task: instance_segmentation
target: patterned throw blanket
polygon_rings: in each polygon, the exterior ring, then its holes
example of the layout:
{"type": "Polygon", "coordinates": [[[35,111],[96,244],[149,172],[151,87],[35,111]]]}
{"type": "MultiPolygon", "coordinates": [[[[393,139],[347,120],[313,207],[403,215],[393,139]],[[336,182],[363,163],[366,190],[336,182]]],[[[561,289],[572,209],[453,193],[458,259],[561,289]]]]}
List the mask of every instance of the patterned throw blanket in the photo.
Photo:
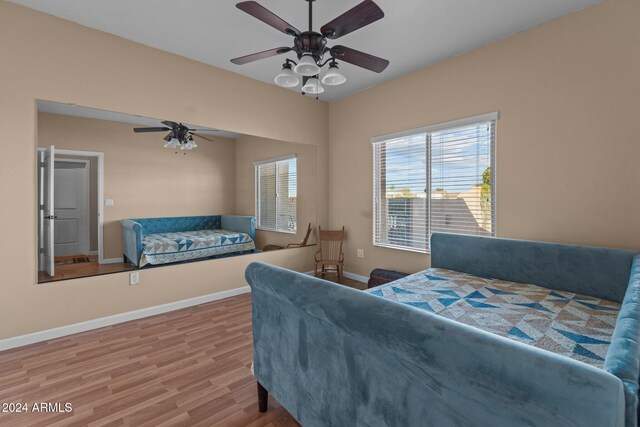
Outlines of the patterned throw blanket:
{"type": "Polygon", "coordinates": [[[206,229],[206,230],[178,232],[143,235],[142,242],[143,249],[140,262],[141,267],[147,264],[161,264],[188,260],[255,249],[255,243],[248,234],[221,229],[206,229]]]}
{"type": "Polygon", "coordinates": [[[365,292],[419,308],[456,321],[505,337],[528,344],[584,362],[597,367],[602,367],[621,304],[572,293],[552,290],[529,284],[522,284],[493,279],[486,279],[445,269],[429,269],[365,292]]]}

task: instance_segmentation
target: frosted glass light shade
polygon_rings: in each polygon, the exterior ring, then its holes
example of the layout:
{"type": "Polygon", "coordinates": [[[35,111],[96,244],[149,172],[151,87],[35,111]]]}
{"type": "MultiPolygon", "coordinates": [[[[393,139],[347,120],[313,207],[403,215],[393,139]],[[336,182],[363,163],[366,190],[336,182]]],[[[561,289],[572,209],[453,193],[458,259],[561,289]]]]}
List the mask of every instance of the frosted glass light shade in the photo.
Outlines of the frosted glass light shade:
{"type": "Polygon", "coordinates": [[[164,144],[164,148],[173,149],[180,147],[180,143],[178,139],[177,138],[173,138],[164,144]]]}
{"type": "Polygon", "coordinates": [[[312,76],[317,74],[322,70],[316,63],[314,58],[310,55],[306,53],[300,60],[298,64],[294,67],[294,71],[298,74],[305,76],[312,76]]]}
{"type": "Polygon", "coordinates": [[[332,86],[336,86],[345,83],[347,79],[338,68],[337,66],[331,65],[329,69],[325,75],[322,79],[322,83],[326,85],[332,86]]]}
{"type": "Polygon", "coordinates": [[[313,78],[308,79],[306,83],[302,88],[302,91],[306,93],[307,94],[315,95],[320,94],[324,92],[324,89],[320,83],[320,81],[315,77],[311,77],[313,78]]]}
{"type": "Polygon", "coordinates": [[[275,83],[282,87],[286,87],[288,88],[297,86],[299,83],[299,79],[291,69],[289,65],[290,68],[284,67],[278,75],[274,78],[275,83]]]}

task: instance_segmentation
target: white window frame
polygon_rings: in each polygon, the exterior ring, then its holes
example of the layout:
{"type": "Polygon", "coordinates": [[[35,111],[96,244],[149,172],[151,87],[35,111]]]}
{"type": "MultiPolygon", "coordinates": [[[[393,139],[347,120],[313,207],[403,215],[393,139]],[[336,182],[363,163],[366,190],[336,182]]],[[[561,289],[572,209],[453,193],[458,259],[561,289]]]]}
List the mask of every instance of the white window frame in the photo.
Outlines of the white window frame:
{"type": "MultiPolygon", "coordinates": [[[[499,112],[492,112],[456,120],[449,121],[389,134],[372,137],[370,141],[372,145],[394,139],[423,133],[427,134],[425,147],[427,162],[426,188],[431,188],[431,170],[432,166],[431,151],[431,140],[430,135],[436,132],[484,122],[492,122],[496,125],[499,118],[499,112]]],[[[372,202],[373,206],[372,239],[374,246],[411,252],[430,254],[431,252],[428,241],[425,249],[420,249],[404,246],[386,243],[376,242],[376,225],[381,222],[377,220],[378,212],[376,208],[376,201],[379,196],[376,192],[376,188],[379,188],[379,183],[375,181],[379,176],[380,171],[375,171],[375,147],[373,150],[374,168],[373,172],[374,180],[372,192],[373,196],[372,202]]],[[[492,222],[491,235],[492,237],[496,236],[496,181],[496,133],[491,142],[491,149],[492,151],[490,161],[492,185],[492,195],[491,218],[492,222]]],[[[427,212],[426,220],[427,222],[427,234],[429,240],[431,235],[430,224],[431,196],[431,190],[427,194],[426,206],[427,212]]]]}
{"type": "MultiPolygon", "coordinates": [[[[258,230],[289,234],[297,234],[298,198],[298,175],[297,154],[294,153],[290,155],[267,159],[254,162],[255,201],[256,230],[258,230]],[[259,166],[272,163],[276,163],[283,161],[290,160],[293,159],[296,161],[296,174],[295,178],[296,186],[296,216],[293,230],[286,230],[274,228],[270,228],[261,226],[260,209],[260,179],[258,171],[259,166]]],[[[277,165],[276,168],[276,190],[278,187],[278,182],[279,176],[277,172],[277,165]]],[[[278,212],[277,213],[278,205],[276,201],[275,212],[277,218],[278,212]]]]}

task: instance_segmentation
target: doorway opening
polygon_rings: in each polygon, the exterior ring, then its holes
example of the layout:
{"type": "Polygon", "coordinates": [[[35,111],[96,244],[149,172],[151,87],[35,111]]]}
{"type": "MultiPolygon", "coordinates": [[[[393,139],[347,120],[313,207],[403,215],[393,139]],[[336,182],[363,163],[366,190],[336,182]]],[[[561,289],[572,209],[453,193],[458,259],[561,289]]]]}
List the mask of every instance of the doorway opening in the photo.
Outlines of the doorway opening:
{"type": "Polygon", "coordinates": [[[60,149],[51,146],[38,149],[38,183],[39,245],[38,258],[39,282],[46,282],[66,277],[87,269],[94,269],[104,262],[103,251],[103,153],[60,149]]]}

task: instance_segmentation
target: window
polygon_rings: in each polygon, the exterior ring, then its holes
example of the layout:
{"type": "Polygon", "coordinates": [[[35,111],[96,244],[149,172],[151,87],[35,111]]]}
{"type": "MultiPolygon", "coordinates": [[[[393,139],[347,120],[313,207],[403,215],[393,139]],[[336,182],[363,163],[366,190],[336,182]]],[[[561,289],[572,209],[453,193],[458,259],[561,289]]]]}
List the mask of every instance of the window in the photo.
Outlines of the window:
{"type": "Polygon", "coordinates": [[[264,230],[292,233],[296,233],[297,174],[296,155],[286,157],[257,162],[255,164],[256,194],[256,206],[257,228],[264,230]]]}
{"type": "Polygon", "coordinates": [[[374,185],[374,231],[374,245],[429,253],[429,236],[434,232],[442,232],[488,236],[495,236],[495,126],[497,112],[467,119],[373,139],[374,185]]]}

